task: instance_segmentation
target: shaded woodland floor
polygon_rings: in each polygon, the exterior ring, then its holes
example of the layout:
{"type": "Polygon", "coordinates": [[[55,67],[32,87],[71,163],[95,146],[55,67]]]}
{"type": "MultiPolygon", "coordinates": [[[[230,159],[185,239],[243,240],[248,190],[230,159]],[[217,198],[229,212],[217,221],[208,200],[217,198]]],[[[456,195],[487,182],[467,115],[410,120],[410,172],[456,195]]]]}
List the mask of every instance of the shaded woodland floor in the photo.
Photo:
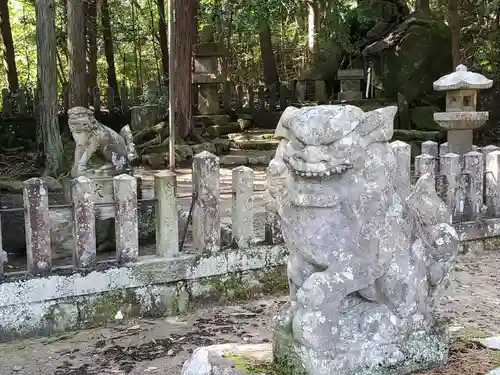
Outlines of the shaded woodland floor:
{"type": "MultiPolygon", "coordinates": [[[[207,307],[187,316],[154,320],[142,319],[128,322],[124,325],[70,333],[57,337],[27,340],[0,345],[0,374],[41,375],[166,374],[178,375],[184,362],[195,347],[221,343],[261,343],[270,340],[270,327],[272,318],[286,299],[284,295],[231,306],[207,307]]],[[[500,275],[497,269],[500,259],[500,251],[486,251],[479,254],[461,255],[456,266],[452,284],[440,306],[439,315],[448,322],[455,337],[455,343],[450,361],[444,368],[420,373],[428,375],[483,374],[490,369],[500,365],[498,352],[488,351],[468,340],[472,337],[500,334],[500,275]]]]}

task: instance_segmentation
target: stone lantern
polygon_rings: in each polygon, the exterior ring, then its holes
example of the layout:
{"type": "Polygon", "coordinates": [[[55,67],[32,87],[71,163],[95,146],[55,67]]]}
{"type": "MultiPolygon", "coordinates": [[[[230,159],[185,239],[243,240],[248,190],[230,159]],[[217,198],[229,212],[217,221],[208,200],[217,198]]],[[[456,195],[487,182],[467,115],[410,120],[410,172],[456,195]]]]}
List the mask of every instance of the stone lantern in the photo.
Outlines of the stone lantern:
{"type": "Polygon", "coordinates": [[[476,112],[477,96],[477,91],[483,89],[487,89],[492,87],[493,81],[478,73],[469,72],[464,65],[459,65],[454,72],[440,78],[433,85],[435,91],[446,91],[446,112],[434,113],[434,121],[443,129],[447,131],[447,138],[449,151],[459,155],[463,155],[468,152],[472,151],[473,139],[473,130],[482,126],[489,118],[488,112],[476,112]]]}

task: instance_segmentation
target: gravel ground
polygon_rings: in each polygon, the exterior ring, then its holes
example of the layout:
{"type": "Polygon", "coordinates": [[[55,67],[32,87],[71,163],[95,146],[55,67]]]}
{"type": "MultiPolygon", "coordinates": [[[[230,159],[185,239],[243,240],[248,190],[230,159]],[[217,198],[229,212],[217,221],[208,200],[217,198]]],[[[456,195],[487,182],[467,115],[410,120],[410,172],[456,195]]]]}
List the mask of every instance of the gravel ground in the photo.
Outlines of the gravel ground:
{"type": "MultiPolygon", "coordinates": [[[[262,343],[270,339],[270,321],[286,298],[282,296],[237,305],[206,308],[184,317],[153,320],[141,319],[118,326],[71,333],[58,337],[28,340],[0,345],[0,374],[43,375],[156,374],[178,375],[183,363],[195,347],[228,342],[251,343],[262,343]]],[[[462,255],[458,261],[452,285],[442,303],[439,313],[455,329],[462,329],[469,332],[478,330],[492,335],[500,333],[500,276],[497,266],[500,262],[500,251],[490,251],[479,254],[462,255]]]]}

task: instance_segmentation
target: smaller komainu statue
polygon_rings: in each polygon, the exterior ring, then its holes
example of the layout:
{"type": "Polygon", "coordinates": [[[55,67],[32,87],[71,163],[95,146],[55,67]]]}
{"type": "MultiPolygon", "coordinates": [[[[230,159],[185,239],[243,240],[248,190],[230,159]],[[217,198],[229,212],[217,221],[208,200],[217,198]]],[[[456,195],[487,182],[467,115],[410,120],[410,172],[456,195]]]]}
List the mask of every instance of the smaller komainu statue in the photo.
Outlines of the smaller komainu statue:
{"type": "Polygon", "coordinates": [[[275,320],[273,347],[275,360],[286,375],[399,375],[439,365],[448,357],[447,329],[435,319],[436,306],[448,284],[450,273],[458,250],[458,237],[451,223],[451,216],[446,205],[437,195],[431,175],[423,175],[408,194],[408,187],[398,180],[396,161],[390,144],[396,107],[388,107],[365,113],[358,107],[346,105],[326,105],[299,109],[287,108],[282,115],[276,134],[282,140],[268,171],[268,207],[275,210],[279,217],[285,242],[290,251],[288,270],[290,302],[275,320]]]}
{"type": "Polygon", "coordinates": [[[73,107],[68,112],[68,124],[76,144],[74,164],[71,173],[73,177],[77,177],[85,173],[87,169],[87,165],[93,155],[99,153],[113,170],[113,174],[130,173],[131,169],[131,164],[137,157],[137,155],[130,128],[128,125],[122,128],[120,134],[102,124],[96,120],[92,110],[82,107],[73,107]]]}

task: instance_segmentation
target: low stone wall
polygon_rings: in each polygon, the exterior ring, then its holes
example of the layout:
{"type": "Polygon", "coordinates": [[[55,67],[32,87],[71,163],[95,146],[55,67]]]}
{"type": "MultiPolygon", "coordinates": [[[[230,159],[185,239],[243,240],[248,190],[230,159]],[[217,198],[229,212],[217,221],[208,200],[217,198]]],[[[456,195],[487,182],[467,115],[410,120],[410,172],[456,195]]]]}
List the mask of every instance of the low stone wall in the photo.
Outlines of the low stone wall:
{"type": "Polygon", "coordinates": [[[206,256],[187,255],[171,258],[143,257],[138,262],[123,266],[81,271],[66,269],[53,270],[55,274],[44,277],[25,277],[17,279],[13,276],[0,283],[0,342],[14,338],[53,333],[96,326],[105,323],[126,320],[135,316],[151,316],[172,315],[184,313],[201,303],[240,300],[248,299],[261,293],[273,293],[283,291],[288,288],[284,264],[287,258],[286,249],[283,245],[263,246],[244,250],[234,249],[212,253],[206,256]]]}

